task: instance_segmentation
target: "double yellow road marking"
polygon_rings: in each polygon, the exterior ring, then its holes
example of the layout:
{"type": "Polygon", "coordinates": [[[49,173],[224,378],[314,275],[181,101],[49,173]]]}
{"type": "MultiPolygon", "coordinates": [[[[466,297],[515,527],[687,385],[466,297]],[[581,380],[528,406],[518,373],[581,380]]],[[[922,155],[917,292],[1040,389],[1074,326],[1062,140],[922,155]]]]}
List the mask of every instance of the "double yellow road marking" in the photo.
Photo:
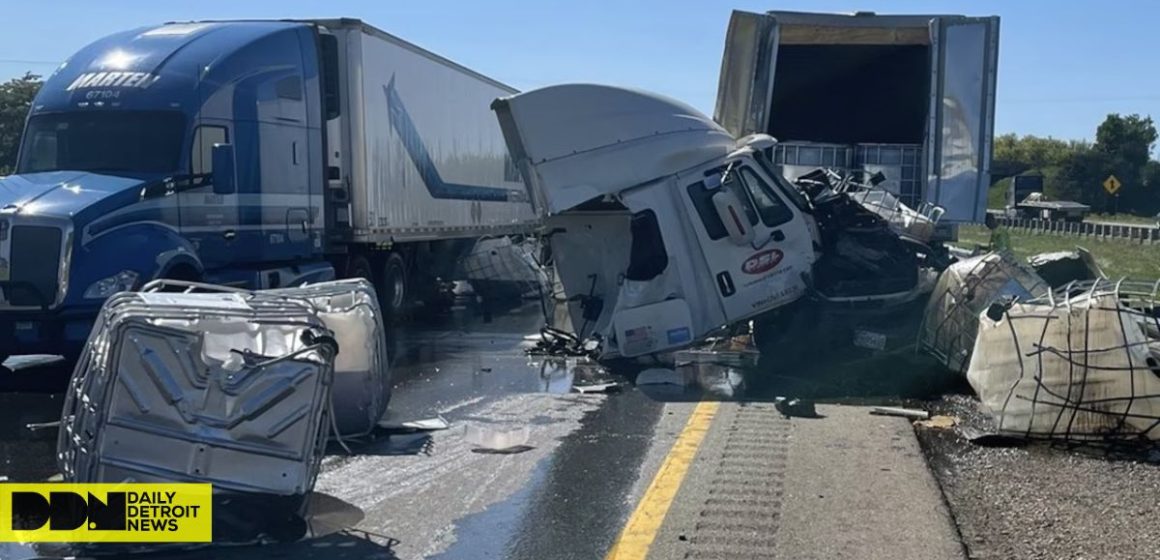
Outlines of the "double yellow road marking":
{"type": "Polygon", "coordinates": [[[645,558],[683,481],[719,407],[719,402],[701,402],[695,409],[625,527],[607,555],[605,560],[641,560],[645,558]]]}

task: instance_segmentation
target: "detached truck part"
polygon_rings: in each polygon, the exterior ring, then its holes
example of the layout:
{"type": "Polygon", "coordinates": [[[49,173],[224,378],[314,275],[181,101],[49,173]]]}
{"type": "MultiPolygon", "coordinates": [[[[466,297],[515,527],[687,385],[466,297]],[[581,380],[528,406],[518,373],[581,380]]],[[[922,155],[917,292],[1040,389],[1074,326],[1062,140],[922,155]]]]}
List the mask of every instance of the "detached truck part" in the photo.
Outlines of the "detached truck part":
{"type": "Polygon", "coordinates": [[[763,14],[734,11],[729,25],[720,76],[715,120],[736,137],[766,132],[779,140],[769,156],[791,180],[820,166],[882,172],[889,180],[881,186],[897,194],[905,204],[915,209],[924,202],[945,208],[938,237],[945,239],[955,236],[955,223],[984,221],[992,146],[999,26],[999,18],[944,15],[878,15],[862,12],[852,15],[771,11],[763,14]]]}
{"type": "Polygon", "coordinates": [[[487,104],[515,90],[354,19],[336,20],[172,23],[114,34],[82,48],[48,78],[30,110],[15,174],[0,180],[0,359],[12,354],[79,354],[102,302],[109,296],[159,278],[202,281],[255,289],[284,287],[348,276],[372,279],[386,312],[398,316],[414,298],[411,288],[433,285],[480,236],[530,233],[538,221],[487,104]]]}

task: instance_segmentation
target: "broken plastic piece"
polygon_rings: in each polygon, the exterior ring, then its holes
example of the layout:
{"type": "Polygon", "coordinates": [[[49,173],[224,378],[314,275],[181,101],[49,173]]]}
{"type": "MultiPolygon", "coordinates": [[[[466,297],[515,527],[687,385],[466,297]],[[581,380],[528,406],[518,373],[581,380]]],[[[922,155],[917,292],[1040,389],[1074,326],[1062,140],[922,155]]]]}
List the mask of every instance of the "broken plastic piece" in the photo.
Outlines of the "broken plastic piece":
{"type": "Polygon", "coordinates": [[[873,407],[869,413],[877,415],[894,416],[920,420],[925,420],[929,418],[929,413],[924,410],[912,409],[897,407],[873,407]]]}
{"type": "Polygon", "coordinates": [[[495,428],[472,424],[467,424],[465,428],[465,440],[477,448],[488,450],[503,451],[526,446],[530,436],[530,431],[528,427],[524,426],[508,429],[495,428]]]}
{"type": "Polygon", "coordinates": [[[584,394],[607,393],[612,393],[620,390],[620,383],[609,382],[608,383],[604,383],[589,385],[577,385],[572,387],[572,390],[578,393],[584,394]]]}
{"type": "Polygon", "coordinates": [[[384,430],[395,432],[422,431],[436,431],[448,429],[451,425],[446,419],[441,416],[431,418],[393,423],[383,421],[377,425],[384,430]]]}

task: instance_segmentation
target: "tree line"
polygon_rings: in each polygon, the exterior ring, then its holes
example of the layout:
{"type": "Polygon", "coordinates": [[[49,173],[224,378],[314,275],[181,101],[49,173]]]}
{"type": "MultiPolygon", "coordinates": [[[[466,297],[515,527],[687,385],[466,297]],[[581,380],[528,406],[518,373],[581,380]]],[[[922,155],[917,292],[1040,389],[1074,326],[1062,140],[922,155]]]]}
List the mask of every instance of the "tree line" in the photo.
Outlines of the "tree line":
{"type": "Polygon", "coordinates": [[[23,76],[0,83],[0,176],[10,174],[15,166],[20,140],[26,118],[34,98],[43,83],[39,76],[31,73],[27,73],[23,76]]]}
{"type": "Polygon", "coordinates": [[[1043,175],[1045,195],[1055,199],[1076,201],[1091,205],[1094,211],[1109,213],[1117,212],[1151,216],[1160,211],[1160,162],[1150,157],[1157,138],[1157,130],[1151,116],[1109,114],[1097,129],[1094,143],[1024,135],[1007,134],[995,137],[991,171],[993,182],[1024,173],[1037,173],[1043,175]],[[1111,174],[1115,176],[1122,185],[1115,195],[1110,195],[1102,184],[1111,174]]]}

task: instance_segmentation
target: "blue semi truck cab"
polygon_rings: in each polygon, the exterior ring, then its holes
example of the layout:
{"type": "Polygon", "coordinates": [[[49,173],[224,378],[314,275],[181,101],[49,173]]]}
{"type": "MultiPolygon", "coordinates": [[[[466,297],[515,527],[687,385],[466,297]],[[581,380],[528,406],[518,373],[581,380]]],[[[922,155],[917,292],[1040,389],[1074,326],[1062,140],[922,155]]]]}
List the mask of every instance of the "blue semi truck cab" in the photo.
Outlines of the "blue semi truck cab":
{"type": "MultiPolygon", "coordinates": [[[[330,28],[354,29],[346,47],[324,24],[301,21],[254,21],[175,23],[117,33],[86,46],[61,65],[45,82],[28,115],[15,174],[0,180],[0,356],[41,353],[74,356],[80,352],[103,301],[115,292],[134,289],[155,278],[187,279],[252,288],[271,288],[332,279],[338,276],[366,276],[396,287],[390,266],[420,266],[420,252],[395,237],[357,239],[350,208],[360,189],[392,189],[384,175],[372,187],[361,186],[347,153],[358,152],[361,143],[348,132],[360,123],[339,125],[343,113],[359,98],[349,84],[378,79],[396,89],[395,70],[355,73],[344,69],[363,64],[352,53],[354,42],[366,43],[366,26],[356,20],[334,20],[330,28]]],[[[464,230],[457,237],[478,236],[478,232],[464,230]]],[[[489,112],[484,98],[478,112],[489,112]]]]}

